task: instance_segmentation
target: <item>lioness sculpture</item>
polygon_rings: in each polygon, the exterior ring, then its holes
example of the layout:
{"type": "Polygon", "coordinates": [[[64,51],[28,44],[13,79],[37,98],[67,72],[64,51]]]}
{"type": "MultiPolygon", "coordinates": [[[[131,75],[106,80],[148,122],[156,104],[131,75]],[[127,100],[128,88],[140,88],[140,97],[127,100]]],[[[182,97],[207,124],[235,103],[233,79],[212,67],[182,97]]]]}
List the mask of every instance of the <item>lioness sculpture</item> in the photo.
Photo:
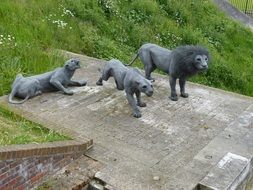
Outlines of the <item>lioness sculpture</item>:
{"type": "Polygon", "coordinates": [[[141,99],[141,92],[145,93],[148,97],[152,96],[153,94],[153,87],[150,81],[144,78],[141,74],[139,70],[135,68],[128,68],[122,64],[119,60],[113,59],[106,63],[102,71],[101,72],[102,76],[99,79],[96,84],[99,85],[103,85],[103,81],[107,81],[110,77],[113,77],[115,81],[117,89],[120,90],[125,90],[128,102],[131,107],[133,111],[133,116],[137,118],[141,117],[141,113],[138,107],[137,106],[141,107],[145,107],[146,103],[142,102],[141,99]],[[134,95],[135,93],[137,101],[135,100],[134,95]]]}
{"type": "Polygon", "coordinates": [[[37,95],[41,94],[42,92],[46,92],[55,91],[59,90],[69,95],[73,95],[73,92],[67,89],[66,87],[69,86],[85,86],[87,82],[83,81],[82,82],[78,81],[71,80],[72,77],[75,71],[75,70],[80,68],[80,61],[77,59],[71,59],[67,61],[66,61],[63,67],[55,69],[55,70],[42,74],[29,77],[24,77],[20,74],[18,75],[13,83],[12,87],[12,91],[9,97],[9,103],[23,103],[28,99],[37,95]],[[13,96],[20,98],[24,99],[21,102],[13,101],[13,96]]]}

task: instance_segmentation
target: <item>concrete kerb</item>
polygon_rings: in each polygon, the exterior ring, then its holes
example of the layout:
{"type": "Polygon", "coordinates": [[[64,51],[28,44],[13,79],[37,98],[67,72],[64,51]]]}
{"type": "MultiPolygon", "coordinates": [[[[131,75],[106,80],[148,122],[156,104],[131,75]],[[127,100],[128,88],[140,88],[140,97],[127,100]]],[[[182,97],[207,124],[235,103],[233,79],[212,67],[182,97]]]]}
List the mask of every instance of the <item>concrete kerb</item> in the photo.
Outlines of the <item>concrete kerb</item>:
{"type": "Polygon", "coordinates": [[[0,159],[1,161],[8,160],[13,160],[23,158],[41,156],[47,156],[57,154],[59,153],[64,154],[74,154],[79,152],[83,152],[84,153],[89,147],[89,143],[88,145],[86,141],[66,140],[64,141],[59,141],[51,142],[36,144],[32,143],[19,145],[11,145],[1,146],[0,149],[0,159]]]}
{"type": "Polygon", "coordinates": [[[199,183],[195,188],[196,189],[206,190],[207,189],[244,189],[252,187],[253,159],[253,151],[250,145],[252,143],[246,143],[252,138],[252,134],[251,130],[253,126],[253,105],[250,105],[236,120],[229,124],[227,128],[204,148],[196,157],[195,159],[204,160],[205,155],[212,155],[213,160],[217,160],[220,158],[218,162],[214,162],[212,169],[208,173],[199,183]],[[218,146],[223,140],[223,145],[218,146]],[[226,154],[223,157],[222,154],[226,154]]]}

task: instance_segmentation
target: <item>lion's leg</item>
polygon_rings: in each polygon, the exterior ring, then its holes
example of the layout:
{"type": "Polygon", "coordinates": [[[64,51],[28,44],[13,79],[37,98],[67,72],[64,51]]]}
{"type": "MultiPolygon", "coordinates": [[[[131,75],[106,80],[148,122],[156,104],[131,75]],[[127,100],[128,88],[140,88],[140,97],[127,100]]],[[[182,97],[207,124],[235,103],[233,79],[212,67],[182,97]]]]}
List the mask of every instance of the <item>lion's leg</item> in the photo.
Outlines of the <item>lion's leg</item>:
{"type": "Polygon", "coordinates": [[[142,51],[139,55],[140,59],[144,65],[145,75],[145,77],[149,80],[154,81],[154,80],[151,76],[151,74],[154,70],[155,69],[155,65],[153,64],[152,59],[150,53],[146,51],[142,51]]]}
{"type": "Polygon", "coordinates": [[[112,75],[112,69],[111,68],[109,69],[104,70],[102,76],[102,80],[107,81],[112,75]]]}
{"type": "Polygon", "coordinates": [[[111,73],[110,69],[104,68],[103,72],[102,70],[102,75],[98,80],[96,83],[96,85],[102,86],[103,84],[103,80],[106,81],[108,80],[111,75],[110,71],[111,73]]]}
{"type": "Polygon", "coordinates": [[[156,68],[152,65],[145,65],[144,70],[145,68],[145,77],[149,80],[153,82],[156,80],[152,77],[151,78],[151,74],[155,69],[156,68]]]}
{"type": "Polygon", "coordinates": [[[102,86],[103,84],[103,80],[101,76],[96,83],[96,85],[102,86]]]}
{"type": "Polygon", "coordinates": [[[141,99],[141,95],[140,91],[136,91],[135,93],[137,100],[137,106],[142,107],[146,107],[146,103],[142,102],[141,99]]]}
{"type": "Polygon", "coordinates": [[[40,91],[39,89],[37,92],[36,90],[35,96],[41,95],[42,93],[41,89],[40,91]]]}
{"type": "Polygon", "coordinates": [[[141,116],[140,110],[138,109],[136,101],[133,96],[133,94],[126,91],[126,94],[128,102],[131,107],[133,111],[133,116],[137,118],[140,118],[141,116]]]}
{"type": "Polygon", "coordinates": [[[119,90],[124,90],[124,85],[116,79],[115,80],[116,88],[119,90]]]}
{"type": "Polygon", "coordinates": [[[70,80],[69,84],[67,85],[74,86],[85,86],[87,83],[87,81],[80,81],[70,80]]]}
{"type": "Polygon", "coordinates": [[[185,87],[186,79],[184,78],[179,78],[180,92],[181,97],[187,98],[189,96],[188,93],[185,93],[185,87]]]}
{"type": "Polygon", "coordinates": [[[67,89],[58,81],[56,80],[52,80],[51,78],[50,83],[51,84],[57,89],[63,92],[68,95],[73,95],[73,91],[71,91],[67,89]]]}
{"type": "Polygon", "coordinates": [[[176,80],[177,78],[170,76],[169,81],[170,81],[171,93],[170,99],[173,101],[177,101],[178,99],[176,91],[176,80]]]}
{"type": "Polygon", "coordinates": [[[33,91],[35,90],[31,91],[32,90],[28,91],[29,97],[31,98],[42,94],[42,91],[40,90],[33,91]]]}

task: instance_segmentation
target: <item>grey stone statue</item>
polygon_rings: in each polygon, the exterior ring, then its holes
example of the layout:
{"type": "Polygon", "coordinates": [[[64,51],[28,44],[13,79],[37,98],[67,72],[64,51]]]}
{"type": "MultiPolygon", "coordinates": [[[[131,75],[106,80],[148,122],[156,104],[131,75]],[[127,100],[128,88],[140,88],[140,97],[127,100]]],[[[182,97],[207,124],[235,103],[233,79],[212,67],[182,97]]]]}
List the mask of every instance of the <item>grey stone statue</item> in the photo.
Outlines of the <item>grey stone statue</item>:
{"type": "Polygon", "coordinates": [[[141,92],[145,93],[148,97],[152,96],[153,94],[153,87],[150,81],[144,78],[141,74],[139,70],[135,68],[128,68],[122,64],[119,60],[113,59],[106,63],[102,71],[101,72],[102,76],[99,79],[96,84],[99,85],[103,85],[103,81],[107,81],[110,77],[113,77],[115,81],[117,89],[120,90],[125,90],[128,102],[131,107],[133,111],[133,116],[137,118],[141,117],[141,113],[138,107],[145,107],[146,103],[142,102],[141,99],[141,92]],[[137,101],[135,100],[134,95],[135,93],[137,101]]]}
{"type": "Polygon", "coordinates": [[[42,94],[41,89],[40,91],[41,87],[39,81],[36,79],[29,79],[22,76],[22,74],[18,74],[12,85],[12,91],[8,99],[9,103],[16,104],[21,104],[28,100],[28,99],[38,95],[42,94]],[[16,96],[23,99],[24,100],[18,101],[13,100],[13,97],[16,96]]]}
{"type": "Polygon", "coordinates": [[[73,91],[68,90],[66,87],[69,86],[85,86],[87,82],[85,81],[77,81],[71,80],[72,77],[75,71],[75,70],[80,68],[80,61],[77,59],[71,59],[67,61],[66,61],[63,67],[55,69],[55,70],[42,74],[29,77],[23,77],[21,74],[17,75],[16,79],[14,81],[12,87],[12,91],[10,95],[9,96],[9,102],[12,103],[23,103],[28,99],[40,94],[43,92],[47,92],[60,90],[61,91],[68,95],[73,95],[73,91]],[[23,99],[22,101],[18,102],[13,100],[13,96],[23,99]]]}
{"type": "Polygon", "coordinates": [[[159,46],[155,44],[148,43],[143,45],[139,48],[138,52],[134,58],[127,66],[131,65],[135,60],[139,57],[144,65],[145,73],[147,79],[153,81],[155,80],[151,77],[151,73],[157,68],[168,74],[170,77],[170,81],[171,93],[170,100],[177,101],[178,99],[176,91],[176,81],[179,77],[180,95],[187,99],[188,95],[185,91],[185,84],[187,78],[200,72],[208,69],[209,54],[208,50],[203,47],[199,46],[188,45],[184,46],[180,46],[173,50],[169,50],[165,48],[159,46]]]}

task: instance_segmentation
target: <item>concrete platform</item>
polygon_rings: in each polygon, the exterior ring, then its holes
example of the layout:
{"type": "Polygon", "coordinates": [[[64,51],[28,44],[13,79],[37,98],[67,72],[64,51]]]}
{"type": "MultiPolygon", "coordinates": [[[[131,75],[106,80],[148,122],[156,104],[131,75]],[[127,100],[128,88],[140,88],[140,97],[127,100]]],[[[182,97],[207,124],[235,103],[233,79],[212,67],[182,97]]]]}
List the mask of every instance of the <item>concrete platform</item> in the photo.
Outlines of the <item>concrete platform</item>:
{"type": "MultiPolygon", "coordinates": [[[[1,98],[1,103],[31,119],[53,128],[66,132],[77,138],[89,138],[94,140],[94,147],[86,154],[106,166],[96,174],[96,177],[118,190],[161,190],[194,189],[206,176],[219,161],[229,152],[246,158],[250,160],[253,154],[253,98],[223,91],[187,82],[186,90],[190,95],[188,99],[181,98],[176,102],[168,100],[169,90],[168,76],[155,75],[156,80],[154,84],[155,92],[153,97],[149,98],[143,95],[143,99],[147,104],[147,108],[141,108],[142,118],[137,119],[132,117],[124,92],[116,90],[113,79],[105,83],[103,87],[94,85],[99,76],[97,69],[103,65],[104,61],[66,52],[68,57],[80,57],[83,68],[76,73],[75,78],[80,79],[88,79],[88,85],[84,87],[78,87],[73,89],[75,93],[73,96],[66,96],[59,92],[55,93],[48,93],[32,99],[22,105],[15,106],[6,104],[6,96],[1,98]]],[[[253,169],[251,164],[249,172],[253,169]]]]}

